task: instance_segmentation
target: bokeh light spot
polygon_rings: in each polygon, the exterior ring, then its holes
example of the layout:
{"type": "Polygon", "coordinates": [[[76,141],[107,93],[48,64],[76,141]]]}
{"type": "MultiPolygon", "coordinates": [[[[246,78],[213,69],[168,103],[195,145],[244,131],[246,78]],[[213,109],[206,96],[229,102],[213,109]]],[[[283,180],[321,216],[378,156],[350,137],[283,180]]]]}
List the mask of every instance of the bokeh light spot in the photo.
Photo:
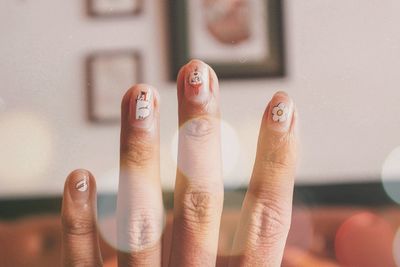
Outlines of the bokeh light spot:
{"type": "Polygon", "coordinates": [[[396,202],[400,204],[400,146],[394,149],[388,156],[385,161],[382,168],[381,179],[382,179],[383,187],[390,198],[396,202]]]}
{"type": "Polygon", "coordinates": [[[155,179],[146,179],[147,177],[142,175],[138,172],[124,171],[121,168],[120,175],[123,178],[118,181],[118,197],[114,194],[105,194],[98,197],[98,220],[97,224],[99,233],[108,246],[124,252],[142,251],[153,247],[157,242],[161,240],[165,225],[163,215],[162,198],[160,191],[159,182],[155,179]],[[118,227],[122,228],[122,235],[118,235],[118,227]],[[139,184],[131,181],[141,181],[139,184]]]}
{"type": "Polygon", "coordinates": [[[43,174],[47,171],[51,161],[53,149],[52,144],[52,136],[50,128],[44,119],[31,113],[17,112],[11,113],[2,113],[0,116],[0,179],[4,179],[8,182],[2,181],[2,186],[1,190],[7,193],[7,185],[10,185],[10,190],[14,190],[15,185],[23,183],[24,190],[29,190],[29,188],[38,186],[37,180],[45,178],[43,174]]]}
{"type": "MultiPolygon", "coordinates": [[[[223,168],[223,176],[225,181],[229,183],[229,175],[234,171],[237,164],[241,149],[239,139],[236,130],[227,122],[221,119],[221,148],[223,168]]],[[[171,144],[171,154],[175,163],[177,163],[178,147],[179,131],[176,131],[173,137],[171,144]]]]}

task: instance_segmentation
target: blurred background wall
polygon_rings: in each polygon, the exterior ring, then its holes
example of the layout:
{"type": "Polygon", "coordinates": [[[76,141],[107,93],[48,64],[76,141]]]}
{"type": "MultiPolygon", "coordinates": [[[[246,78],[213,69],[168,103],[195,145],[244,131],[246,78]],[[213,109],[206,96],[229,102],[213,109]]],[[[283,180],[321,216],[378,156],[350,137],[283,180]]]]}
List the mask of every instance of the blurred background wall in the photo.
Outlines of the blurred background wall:
{"type": "MultiPolygon", "coordinates": [[[[169,63],[168,24],[164,0],[146,0],[142,14],[131,18],[111,19],[95,19],[87,17],[83,1],[39,0],[11,0],[0,2],[0,78],[0,197],[60,193],[66,175],[74,168],[87,168],[96,175],[100,191],[112,191],[116,189],[118,173],[119,125],[98,125],[87,122],[84,60],[87,54],[98,50],[135,49],[142,53],[144,82],[152,84],[159,89],[162,101],[161,111],[162,177],[165,188],[172,188],[175,179],[174,140],[177,129],[177,105],[175,84],[167,80],[169,63]]],[[[245,185],[251,172],[261,116],[270,97],[276,90],[286,90],[295,100],[300,117],[301,157],[297,183],[321,183],[375,180],[380,179],[381,168],[388,154],[399,145],[400,131],[400,27],[400,2],[395,0],[346,1],[316,0],[300,1],[286,0],[284,12],[287,70],[285,78],[221,81],[222,112],[226,127],[224,139],[231,145],[226,148],[226,184],[233,187],[245,185]],[[254,97],[251,102],[242,102],[246,94],[254,97]]]]}

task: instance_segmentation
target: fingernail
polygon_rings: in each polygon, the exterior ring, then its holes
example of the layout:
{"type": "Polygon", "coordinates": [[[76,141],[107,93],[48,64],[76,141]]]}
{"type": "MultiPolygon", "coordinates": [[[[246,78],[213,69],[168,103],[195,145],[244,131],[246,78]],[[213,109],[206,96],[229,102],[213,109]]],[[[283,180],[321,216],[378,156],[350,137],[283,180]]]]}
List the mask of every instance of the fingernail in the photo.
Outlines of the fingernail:
{"type": "Polygon", "coordinates": [[[209,91],[209,73],[208,66],[201,62],[194,61],[189,63],[186,67],[185,82],[185,87],[184,92],[186,99],[192,102],[200,104],[207,103],[210,94],[209,91]]]}
{"type": "Polygon", "coordinates": [[[269,127],[277,131],[284,132],[288,131],[290,127],[293,116],[293,102],[288,95],[284,92],[277,92],[273,97],[270,103],[269,110],[268,119],[268,123],[269,127]]]}
{"type": "Polygon", "coordinates": [[[139,90],[135,90],[132,95],[131,99],[130,108],[130,119],[133,126],[140,128],[150,128],[153,122],[153,112],[154,106],[153,102],[154,96],[152,89],[148,88],[142,88],[139,90]]]}
{"type": "Polygon", "coordinates": [[[89,174],[85,171],[78,170],[80,171],[76,171],[71,174],[68,180],[69,186],[69,191],[72,198],[74,202],[86,202],[89,198],[89,174]]]}

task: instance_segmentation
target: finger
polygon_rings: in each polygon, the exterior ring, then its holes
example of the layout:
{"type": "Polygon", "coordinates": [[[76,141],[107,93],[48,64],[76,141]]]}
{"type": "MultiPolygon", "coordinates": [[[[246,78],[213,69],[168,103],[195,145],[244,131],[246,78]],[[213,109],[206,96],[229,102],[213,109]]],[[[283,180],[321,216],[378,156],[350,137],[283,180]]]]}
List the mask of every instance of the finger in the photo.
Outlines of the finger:
{"type": "Polygon", "coordinates": [[[63,227],[62,242],[62,260],[63,266],[102,266],[102,262],[96,225],[97,210],[96,203],[96,184],[94,178],[88,171],[82,170],[76,170],[69,175],[65,183],[62,207],[62,223],[63,227]]]}
{"type": "Polygon", "coordinates": [[[159,170],[159,97],[157,91],[149,85],[141,84],[133,87],[126,93],[122,101],[121,110],[122,115],[121,128],[120,167],[119,190],[117,204],[117,235],[119,252],[118,257],[119,266],[161,266],[161,239],[163,220],[163,209],[159,170]]]}
{"type": "Polygon", "coordinates": [[[295,166],[296,162],[296,146],[294,106],[292,100],[284,93],[280,92],[274,95],[265,112],[260,131],[256,158],[252,176],[242,209],[241,216],[233,247],[233,253],[235,260],[231,260],[230,266],[280,266],[284,247],[290,225],[295,166]]]}
{"type": "Polygon", "coordinates": [[[170,262],[170,266],[215,266],[219,227],[223,201],[223,187],[221,169],[221,161],[218,82],[215,74],[207,64],[197,60],[193,60],[183,67],[178,76],[179,126],[180,124],[178,155],[178,166],[175,190],[174,209],[173,241],[170,262]]]}

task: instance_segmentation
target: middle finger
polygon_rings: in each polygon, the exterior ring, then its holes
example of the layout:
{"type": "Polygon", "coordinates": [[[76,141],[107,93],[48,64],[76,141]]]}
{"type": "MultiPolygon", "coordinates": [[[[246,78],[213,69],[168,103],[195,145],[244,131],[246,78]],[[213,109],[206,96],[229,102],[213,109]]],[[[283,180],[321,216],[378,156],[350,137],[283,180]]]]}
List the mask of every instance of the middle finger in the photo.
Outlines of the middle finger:
{"type": "Polygon", "coordinates": [[[221,156],[218,93],[218,82],[215,74],[208,65],[198,60],[193,60],[182,68],[178,76],[179,125],[178,167],[176,181],[174,203],[174,219],[172,247],[170,266],[215,266],[218,243],[218,236],[223,200],[223,189],[221,165],[221,156]]]}

